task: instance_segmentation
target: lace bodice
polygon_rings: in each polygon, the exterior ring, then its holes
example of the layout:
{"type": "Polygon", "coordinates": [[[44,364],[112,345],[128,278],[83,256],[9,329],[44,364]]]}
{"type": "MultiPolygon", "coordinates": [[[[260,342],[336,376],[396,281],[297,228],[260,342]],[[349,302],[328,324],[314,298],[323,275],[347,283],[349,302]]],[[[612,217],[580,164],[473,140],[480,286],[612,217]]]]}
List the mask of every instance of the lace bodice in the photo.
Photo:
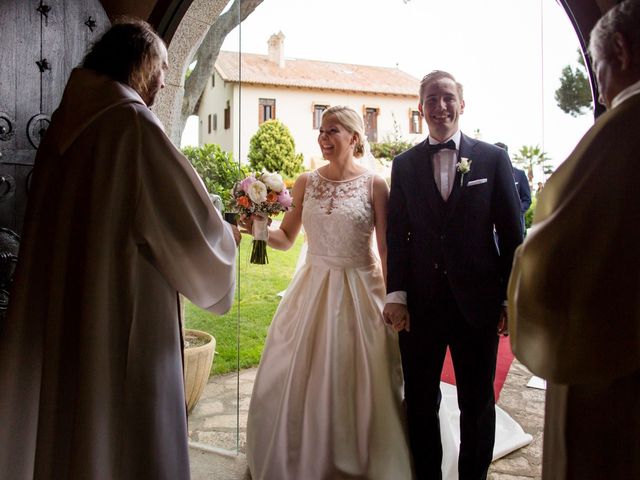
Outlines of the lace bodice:
{"type": "Polygon", "coordinates": [[[367,172],[351,180],[335,181],[325,179],[316,170],[311,173],[307,181],[303,205],[302,220],[307,236],[309,254],[337,257],[360,257],[368,255],[371,249],[371,238],[374,227],[374,215],[372,201],[372,189],[373,173],[367,172]]]}

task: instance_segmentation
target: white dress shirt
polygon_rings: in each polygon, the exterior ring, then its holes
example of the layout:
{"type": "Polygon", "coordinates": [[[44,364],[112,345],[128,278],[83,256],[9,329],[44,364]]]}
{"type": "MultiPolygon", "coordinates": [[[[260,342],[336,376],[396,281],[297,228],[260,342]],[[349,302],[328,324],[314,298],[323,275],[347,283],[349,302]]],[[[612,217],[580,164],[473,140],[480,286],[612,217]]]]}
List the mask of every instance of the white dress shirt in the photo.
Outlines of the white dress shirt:
{"type": "MultiPolygon", "coordinates": [[[[434,179],[443,200],[447,201],[452,191],[456,172],[456,164],[458,160],[458,153],[460,145],[461,133],[459,129],[454,135],[443,142],[439,142],[429,137],[428,140],[429,144],[445,143],[450,140],[453,140],[456,146],[456,150],[448,149],[443,149],[433,154],[432,158],[434,179]]],[[[386,295],[385,303],[394,303],[407,304],[407,295],[406,291],[394,291],[386,295]]]]}
{"type": "Polygon", "coordinates": [[[616,95],[612,101],[612,108],[614,108],[632,96],[640,93],[640,81],[638,81],[624,89],[616,95]]]}
{"type": "MultiPolygon", "coordinates": [[[[433,169],[435,182],[442,196],[443,200],[447,201],[452,191],[456,172],[456,164],[458,160],[458,153],[461,135],[461,131],[457,131],[454,135],[442,143],[453,140],[456,146],[456,150],[448,149],[443,149],[433,154],[433,169]]],[[[428,140],[429,144],[435,144],[440,143],[429,137],[428,140]]]]}

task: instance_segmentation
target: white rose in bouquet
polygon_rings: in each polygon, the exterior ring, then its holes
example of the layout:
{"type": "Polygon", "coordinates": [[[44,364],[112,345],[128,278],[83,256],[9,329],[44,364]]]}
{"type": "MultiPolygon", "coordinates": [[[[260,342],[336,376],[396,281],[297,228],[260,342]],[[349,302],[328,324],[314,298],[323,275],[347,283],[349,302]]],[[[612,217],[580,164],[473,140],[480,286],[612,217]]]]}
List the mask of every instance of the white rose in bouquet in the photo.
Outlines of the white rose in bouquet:
{"type": "Polygon", "coordinates": [[[285,185],[281,175],[277,173],[265,172],[261,177],[261,179],[268,188],[277,193],[280,193],[284,189],[285,185]]]}
{"type": "Polygon", "coordinates": [[[256,181],[250,185],[247,193],[249,197],[254,203],[259,204],[265,202],[267,197],[267,188],[264,183],[260,181],[256,181]]]}

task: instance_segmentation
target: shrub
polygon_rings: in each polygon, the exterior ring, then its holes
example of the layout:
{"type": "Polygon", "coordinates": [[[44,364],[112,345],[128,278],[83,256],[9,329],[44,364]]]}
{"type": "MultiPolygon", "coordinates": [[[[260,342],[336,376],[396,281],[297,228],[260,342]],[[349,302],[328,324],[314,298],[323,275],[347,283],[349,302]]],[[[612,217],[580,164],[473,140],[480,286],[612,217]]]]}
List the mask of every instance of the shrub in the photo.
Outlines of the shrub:
{"type": "Polygon", "coordinates": [[[295,142],[288,128],[278,120],[270,120],[263,123],[250,141],[248,159],[252,169],[259,172],[265,170],[271,172],[277,172],[282,174],[283,176],[293,178],[303,170],[303,155],[295,153],[295,142]]]}
{"type": "Polygon", "coordinates": [[[371,145],[371,154],[377,159],[382,159],[390,161],[399,154],[407,150],[413,146],[411,142],[403,140],[397,140],[385,139],[385,141],[377,143],[371,145]]]}
{"type": "Polygon", "coordinates": [[[371,144],[371,152],[374,157],[380,161],[392,161],[394,157],[412,147],[413,143],[403,138],[398,124],[393,114],[393,132],[384,137],[381,142],[371,144]]]}
{"type": "Polygon", "coordinates": [[[201,147],[195,147],[189,146],[182,149],[183,152],[200,176],[209,192],[218,195],[222,198],[224,206],[231,198],[231,191],[234,184],[246,176],[248,172],[246,168],[233,161],[231,154],[224,151],[216,144],[207,144],[201,147]]]}
{"type": "Polygon", "coordinates": [[[527,229],[531,227],[537,202],[537,196],[533,196],[532,202],[529,208],[525,213],[525,226],[527,229]]]}

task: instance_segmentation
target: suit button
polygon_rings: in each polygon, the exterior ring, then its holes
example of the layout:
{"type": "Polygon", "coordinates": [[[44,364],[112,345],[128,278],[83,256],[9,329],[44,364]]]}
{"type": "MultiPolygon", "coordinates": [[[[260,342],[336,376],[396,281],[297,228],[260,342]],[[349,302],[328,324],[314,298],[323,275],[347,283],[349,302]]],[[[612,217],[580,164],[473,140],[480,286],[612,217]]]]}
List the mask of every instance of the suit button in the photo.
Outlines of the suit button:
{"type": "Polygon", "coordinates": [[[447,275],[447,271],[445,269],[443,272],[444,275],[447,275]]]}
{"type": "Polygon", "coordinates": [[[436,271],[439,267],[437,263],[434,263],[434,269],[436,269],[436,271]]]}

